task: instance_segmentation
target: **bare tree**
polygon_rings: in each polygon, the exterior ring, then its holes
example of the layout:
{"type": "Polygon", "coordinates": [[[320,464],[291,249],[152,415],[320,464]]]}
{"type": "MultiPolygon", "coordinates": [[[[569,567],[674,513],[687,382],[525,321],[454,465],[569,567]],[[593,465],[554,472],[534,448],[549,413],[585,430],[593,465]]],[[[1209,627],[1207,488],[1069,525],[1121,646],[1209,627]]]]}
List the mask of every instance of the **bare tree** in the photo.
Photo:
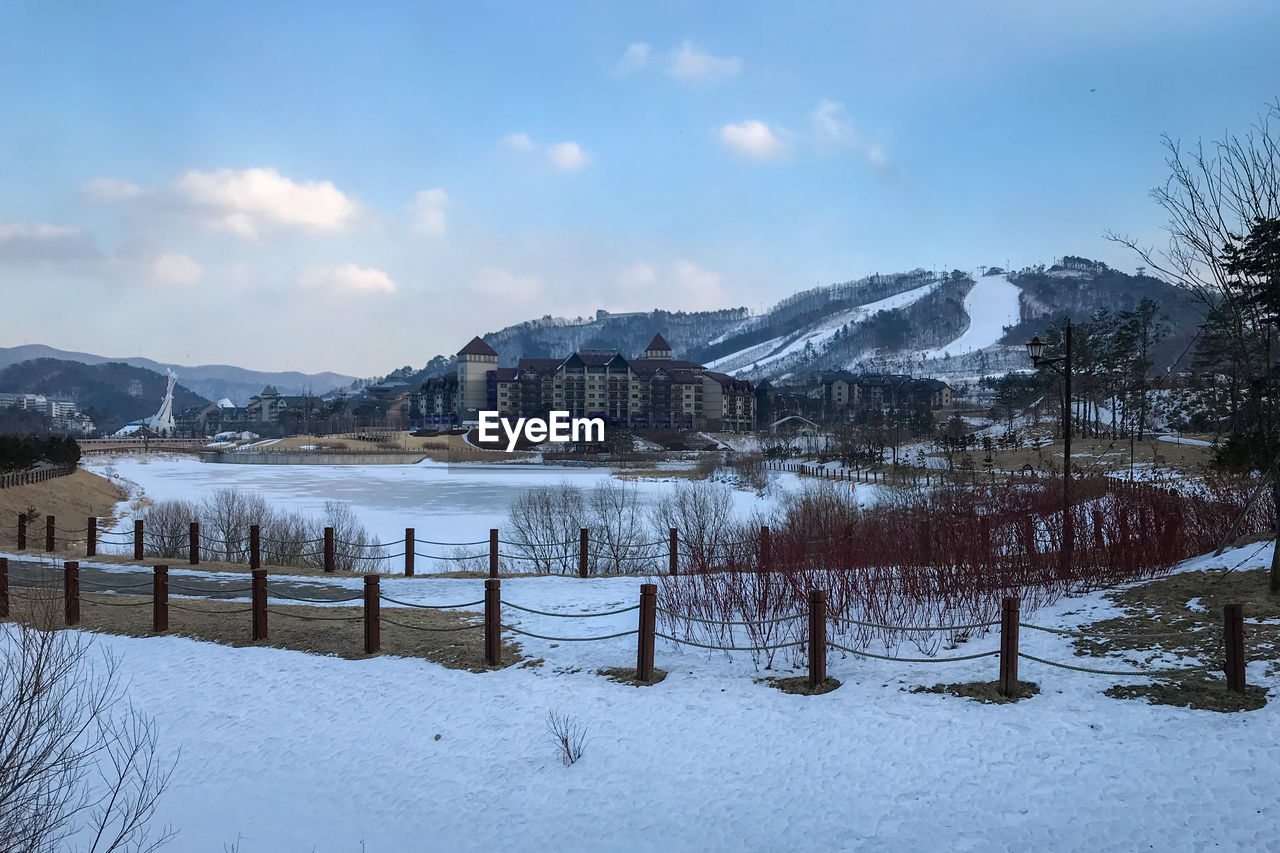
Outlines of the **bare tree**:
{"type": "MultiPolygon", "coordinates": [[[[1227,446],[1227,458],[1265,473],[1271,480],[1274,500],[1280,505],[1280,438],[1277,423],[1275,329],[1275,302],[1255,298],[1258,287],[1280,288],[1274,272],[1275,257],[1248,264],[1249,247],[1263,244],[1253,236],[1280,218],[1280,103],[1277,99],[1243,135],[1229,134],[1217,141],[1188,148],[1168,137],[1163,138],[1171,177],[1152,194],[1168,216],[1168,246],[1159,250],[1138,245],[1133,239],[1112,234],[1110,238],[1132,249],[1156,274],[1194,294],[1203,307],[1207,321],[1200,335],[1210,334],[1222,352],[1220,357],[1245,391],[1227,446]]],[[[1280,595],[1280,549],[1275,548],[1270,575],[1270,592],[1280,595]]]]}
{"type": "Polygon", "coordinates": [[[161,760],[155,723],[130,705],[119,672],[118,658],[105,651],[96,655],[91,637],[79,632],[53,630],[58,595],[51,589],[25,591],[30,623],[8,625],[0,635],[0,850],[49,852],[70,847],[100,853],[111,851],[151,853],[176,834],[168,827],[155,831],[150,825],[159,799],[169,783],[175,764],[161,760]]]}

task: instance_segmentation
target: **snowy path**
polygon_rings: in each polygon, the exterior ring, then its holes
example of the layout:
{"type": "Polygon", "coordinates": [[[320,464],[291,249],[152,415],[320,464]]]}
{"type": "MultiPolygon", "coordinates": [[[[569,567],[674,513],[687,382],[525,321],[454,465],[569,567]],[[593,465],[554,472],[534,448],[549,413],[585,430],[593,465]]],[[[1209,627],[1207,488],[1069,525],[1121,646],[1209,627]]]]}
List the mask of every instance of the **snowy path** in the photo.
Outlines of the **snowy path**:
{"type": "Polygon", "coordinates": [[[927,359],[941,358],[947,355],[956,356],[993,345],[1004,335],[1004,327],[1016,324],[1020,317],[1019,288],[1002,275],[988,275],[978,279],[965,299],[964,308],[970,319],[970,325],[961,336],[940,348],[925,352],[922,358],[927,359]]]}
{"type": "MultiPolygon", "coordinates": [[[[408,659],[341,660],[267,648],[229,648],[173,637],[141,639],[98,636],[100,646],[119,653],[134,702],[157,718],[167,754],[182,748],[180,767],[160,813],[182,831],[173,849],[217,850],[241,837],[239,851],[551,850],[860,850],[1275,849],[1274,821],[1264,808],[1280,781],[1280,704],[1249,713],[1220,714],[1106,698],[1101,692],[1117,679],[1024,665],[1023,677],[1040,682],[1042,695],[1011,706],[991,706],[953,697],[908,692],[913,685],[994,678],[994,659],[948,664],[900,664],[831,656],[830,671],[844,685],[823,697],[788,696],[755,681],[757,673],[746,656],[682,651],[660,640],[656,663],[671,673],[661,684],[640,689],[605,681],[593,669],[634,662],[632,638],[590,644],[523,642],[527,655],[546,658],[541,666],[475,674],[408,659]],[[585,754],[576,766],[562,767],[543,725],[548,710],[572,714],[590,728],[585,754]]],[[[633,582],[551,578],[512,583],[510,596],[592,610],[634,598],[633,582]]],[[[1098,594],[1037,611],[1035,623],[1064,627],[1115,614],[1098,594]]],[[[1037,634],[1023,637],[1027,650],[1055,660],[1071,658],[1064,638],[1037,634]]],[[[584,633],[634,626],[631,614],[576,623],[584,633]]],[[[996,648],[995,635],[964,644],[966,653],[996,648]]],[[[1263,665],[1250,665],[1249,681],[1274,686],[1263,665]]],[[[441,591],[471,589],[473,582],[436,580],[441,591]]],[[[1266,565],[1271,550],[1254,551],[1248,567],[1266,565]]]]}

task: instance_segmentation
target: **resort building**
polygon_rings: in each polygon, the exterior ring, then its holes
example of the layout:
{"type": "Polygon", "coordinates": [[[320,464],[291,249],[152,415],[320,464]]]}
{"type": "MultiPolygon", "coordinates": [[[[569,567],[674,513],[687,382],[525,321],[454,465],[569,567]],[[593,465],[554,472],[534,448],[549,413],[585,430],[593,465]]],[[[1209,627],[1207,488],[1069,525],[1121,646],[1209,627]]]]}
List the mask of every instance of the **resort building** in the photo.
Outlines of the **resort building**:
{"type": "Polygon", "coordinates": [[[513,417],[543,417],[552,410],[569,412],[571,417],[602,417],[611,425],[634,429],[665,429],[745,432],[755,430],[755,393],[751,383],[706,369],[703,365],[674,358],[669,343],[658,333],[650,342],[643,357],[629,359],[613,351],[578,351],[564,358],[520,358],[514,367],[498,367],[498,353],[478,336],[458,353],[457,376],[429,380],[422,388],[420,413],[426,423],[434,425],[474,422],[482,409],[513,417]]]}

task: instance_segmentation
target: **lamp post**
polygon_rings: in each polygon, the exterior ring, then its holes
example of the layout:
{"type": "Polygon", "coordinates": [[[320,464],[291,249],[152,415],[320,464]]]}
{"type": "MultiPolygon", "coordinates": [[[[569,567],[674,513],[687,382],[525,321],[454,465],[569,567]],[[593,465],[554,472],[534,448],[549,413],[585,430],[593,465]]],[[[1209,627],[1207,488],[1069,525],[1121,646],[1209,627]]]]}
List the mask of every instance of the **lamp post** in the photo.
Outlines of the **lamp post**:
{"type": "Polygon", "coordinates": [[[1069,317],[1065,324],[1064,343],[1064,353],[1061,357],[1044,358],[1045,344],[1036,336],[1026,344],[1027,350],[1034,367],[1051,369],[1063,376],[1064,386],[1063,415],[1064,462],[1063,471],[1063,538],[1062,553],[1064,578],[1069,577],[1074,541],[1074,527],[1071,515],[1070,493],[1071,471],[1071,440],[1072,434],[1071,415],[1072,347],[1072,327],[1069,317]]]}

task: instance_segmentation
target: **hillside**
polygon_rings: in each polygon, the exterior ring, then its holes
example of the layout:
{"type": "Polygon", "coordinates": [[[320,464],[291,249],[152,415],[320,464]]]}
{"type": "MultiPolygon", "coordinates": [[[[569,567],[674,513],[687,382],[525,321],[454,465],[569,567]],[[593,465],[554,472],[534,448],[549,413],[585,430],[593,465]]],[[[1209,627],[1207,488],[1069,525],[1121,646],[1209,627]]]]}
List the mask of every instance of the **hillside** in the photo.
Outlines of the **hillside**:
{"type": "Polygon", "coordinates": [[[31,359],[55,359],[93,365],[111,362],[124,364],[162,374],[170,366],[178,375],[181,383],[203,397],[213,400],[228,398],[238,405],[246,405],[250,396],[258,393],[267,385],[273,385],[283,394],[313,393],[319,395],[350,385],[357,378],[330,372],[309,374],[293,371],[275,372],[257,371],[229,365],[203,365],[193,366],[167,365],[144,357],[111,358],[88,353],[65,351],[43,345],[35,344],[0,349],[0,369],[31,359]]]}
{"type": "MultiPolygon", "coordinates": [[[[599,313],[595,320],[544,317],[483,334],[486,341],[497,350],[501,366],[513,365],[519,357],[558,357],[580,349],[618,349],[628,356],[639,355],[655,331],[671,342],[675,354],[749,380],[789,381],[827,370],[893,371],[957,382],[1029,367],[1023,343],[1065,315],[1082,322],[1101,309],[1116,314],[1134,309],[1144,297],[1154,300],[1172,328],[1156,353],[1157,368],[1170,365],[1183,353],[1199,325],[1199,315],[1184,293],[1154,278],[1124,273],[1087,259],[1068,256],[1050,267],[1039,265],[1011,273],[998,268],[938,273],[923,270],[867,276],[861,279],[809,289],[783,299],[763,314],[753,315],[743,308],[691,313],[659,311],[620,314],[599,313]]],[[[432,374],[449,364],[441,358],[432,374]]]]}
{"type": "MultiPolygon", "coordinates": [[[[111,432],[129,422],[153,415],[159,407],[165,393],[167,377],[153,371],[117,362],[88,365],[79,362],[48,358],[40,358],[9,365],[0,371],[0,392],[36,393],[73,400],[79,409],[89,415],[100,430],[111,432]]],[[[181,384],[174,385],[174,412],[210,402],[181,384]]]]}

